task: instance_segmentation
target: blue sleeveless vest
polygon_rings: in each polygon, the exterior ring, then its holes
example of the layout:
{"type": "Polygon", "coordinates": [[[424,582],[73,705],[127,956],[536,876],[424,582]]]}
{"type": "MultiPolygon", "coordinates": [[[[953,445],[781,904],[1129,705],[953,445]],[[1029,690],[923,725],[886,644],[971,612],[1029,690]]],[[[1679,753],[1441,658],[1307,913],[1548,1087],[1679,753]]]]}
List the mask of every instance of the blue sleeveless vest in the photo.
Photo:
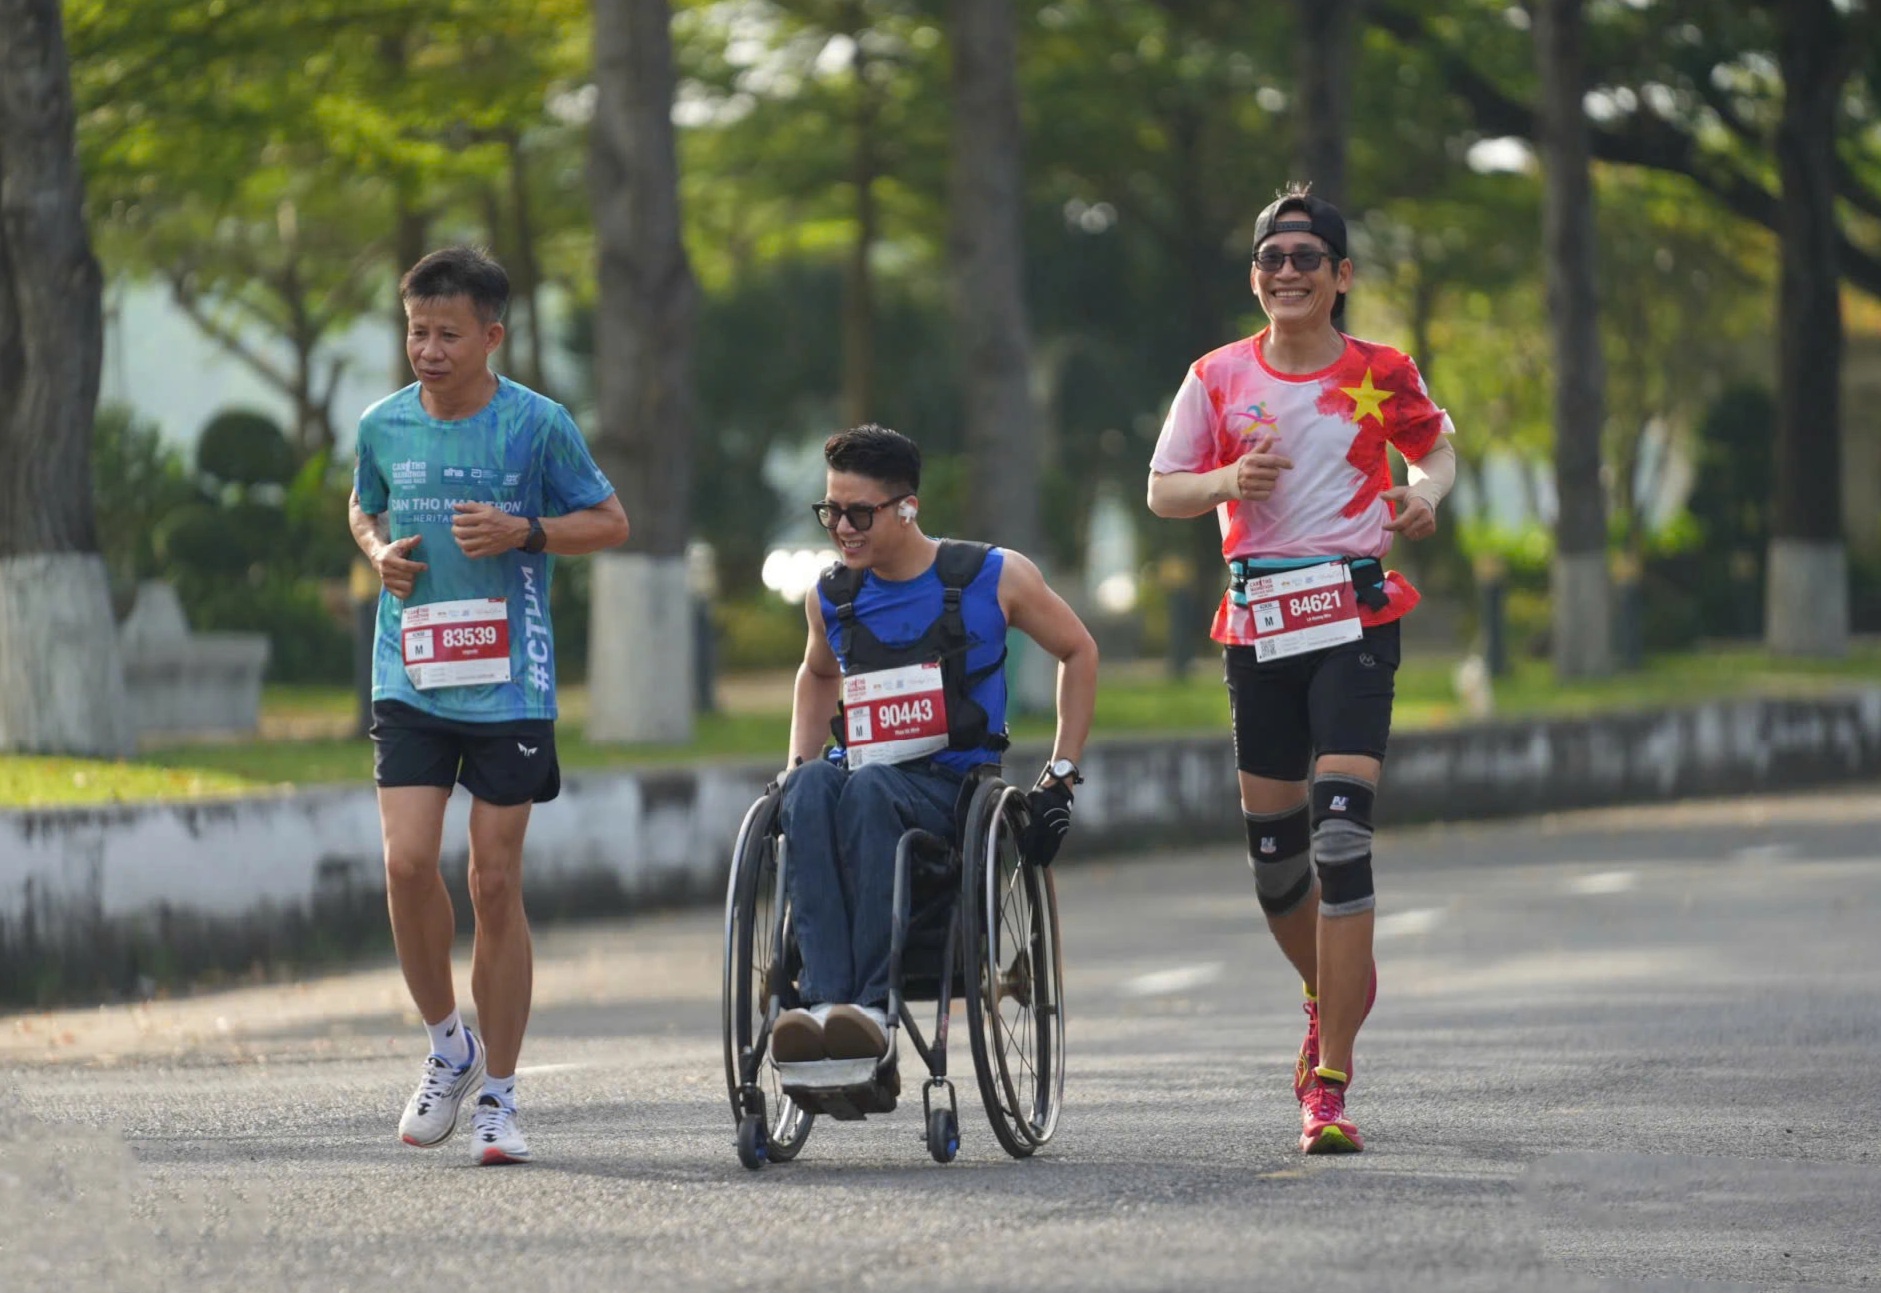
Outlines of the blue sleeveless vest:
{"type": "MultiPolygon", "coordinates": [[[[819,579],[818,590],[827,639],[845,675],[930,660],[940,660],[949,719],[949,748],[932,755],[933,763],[963,774],[984,763],[998,764],[1006,746],[1005,618],[996,597],[1004,553],[987,545],[942,539],[934,565],[913,580],[893,581],[835,564],[819,579]]],[[[840,714],[834,727],[840,744],[843,730],[840,714]]]]}

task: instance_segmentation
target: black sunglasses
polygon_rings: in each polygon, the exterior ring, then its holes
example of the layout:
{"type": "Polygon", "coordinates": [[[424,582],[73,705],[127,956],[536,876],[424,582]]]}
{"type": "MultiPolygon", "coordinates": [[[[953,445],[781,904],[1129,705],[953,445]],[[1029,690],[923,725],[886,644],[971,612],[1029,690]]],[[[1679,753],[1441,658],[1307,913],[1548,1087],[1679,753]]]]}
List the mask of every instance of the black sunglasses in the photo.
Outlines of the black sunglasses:
{"type": "Polygon", "coordinates": [[[1317,249],[1303,248],[1288,252],[1275,248],[1265,248],[1253,258],[1255,265],[1264,273],[1279,273],[1290,258],[1298,272],[1309,274],[1316,272],[1324,261],[1334,258],[1331,254],[1317,249]]]}
{"type": "Polygon", "coordinates": [[[858,504],[840,505],[826,500],[812,504],[812,509],[820,525],[829,530],[835,530],[841,519],[846,518],[854,530],[862,532],[870,529],[877,513],[912,496],[904,493],[877,504],[858,504]]]}

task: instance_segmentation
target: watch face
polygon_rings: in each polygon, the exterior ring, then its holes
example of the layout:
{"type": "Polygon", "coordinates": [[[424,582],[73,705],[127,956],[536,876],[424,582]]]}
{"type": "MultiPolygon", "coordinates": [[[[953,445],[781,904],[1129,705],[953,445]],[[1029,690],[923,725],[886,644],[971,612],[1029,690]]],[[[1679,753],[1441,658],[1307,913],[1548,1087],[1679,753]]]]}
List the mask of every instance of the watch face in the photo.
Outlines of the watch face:
{"type": "Polygon", "coordinates": [[[1054,778],[1062,780],[1070,778],[1077,773],[1077,766],[1071,760],[1062,758],[1050,764],[1049,771],[1054,778]]]}

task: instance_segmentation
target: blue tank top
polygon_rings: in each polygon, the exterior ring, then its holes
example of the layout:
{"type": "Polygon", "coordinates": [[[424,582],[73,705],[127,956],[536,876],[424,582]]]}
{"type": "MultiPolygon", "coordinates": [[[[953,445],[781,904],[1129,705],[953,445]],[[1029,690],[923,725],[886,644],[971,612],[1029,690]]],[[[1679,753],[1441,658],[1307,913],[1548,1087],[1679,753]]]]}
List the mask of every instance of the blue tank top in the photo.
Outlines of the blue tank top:
{"type": "MultiPolygon", "coordinates": [[[[872,571],[866,573],[854,604],[856,616],[886,647],[906,646],[918,640],[942,614],[944,589],[936,567],[932,565],[920,575],[905,581],[883,580],[872,571]]],[[[979,572],[961,595],[961,615],[970,641],[965,663],[969,674],[992,665],[1004,653],[1007,623],[996,596],[1003,566],[1003,551],[996,547],[989,551],[979,572]]],[[[1005,733],[1007,696],[1005,669],[995,669],[969,691],[970,698],[986,712],[989,732],[1005,733]]],[[[930,756],[935,764],[963,774],[982,764],[1001,762],[1001,752],[991,748],[964,750],[947,749],[930,756]]],[[[840,663],[842,656],[837,607],[824,592],[818,591],[827,640],[840,663]]]]}

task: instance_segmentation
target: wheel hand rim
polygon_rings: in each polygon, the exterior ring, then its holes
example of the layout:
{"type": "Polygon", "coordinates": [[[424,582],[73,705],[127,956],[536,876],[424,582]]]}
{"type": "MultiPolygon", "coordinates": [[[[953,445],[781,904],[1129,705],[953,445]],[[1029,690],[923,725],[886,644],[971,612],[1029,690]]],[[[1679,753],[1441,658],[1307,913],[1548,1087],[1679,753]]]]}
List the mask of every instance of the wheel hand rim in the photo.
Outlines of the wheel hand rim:
{"type": "Polygon", "coordinates": [[[1055,1128],[1056,1104],[1039,1075],[1039,1048],[1046,1040],[1037,1028],[1031,986],[1038,982],[1036,963],[1041,953],[1050,954],[1051,948],[1042,946],[1040,916],[1028,869],[1019,858],[1015,840],[1001,848],[1002,825],[1009,825],[1008,804],[1018,793],[1008,788],[988,824],[986,884],[984,911],[986,940],[982,976],[987,1004],[987,1025],[993,1033],[992,1055],[1004,1097],[1002,1110],[1023,1138],[1035,1145],[1045,1143],[1055,1128]],[[1006,995],[1004,985],[1021,976],[1028,990],[1023,998],[1006,995]],[[1012,968],[1000,971],[1002,945],[1012,945],[1012,968]],[[1002,888],[1006,900],[998,902],[1002,888]]]}

